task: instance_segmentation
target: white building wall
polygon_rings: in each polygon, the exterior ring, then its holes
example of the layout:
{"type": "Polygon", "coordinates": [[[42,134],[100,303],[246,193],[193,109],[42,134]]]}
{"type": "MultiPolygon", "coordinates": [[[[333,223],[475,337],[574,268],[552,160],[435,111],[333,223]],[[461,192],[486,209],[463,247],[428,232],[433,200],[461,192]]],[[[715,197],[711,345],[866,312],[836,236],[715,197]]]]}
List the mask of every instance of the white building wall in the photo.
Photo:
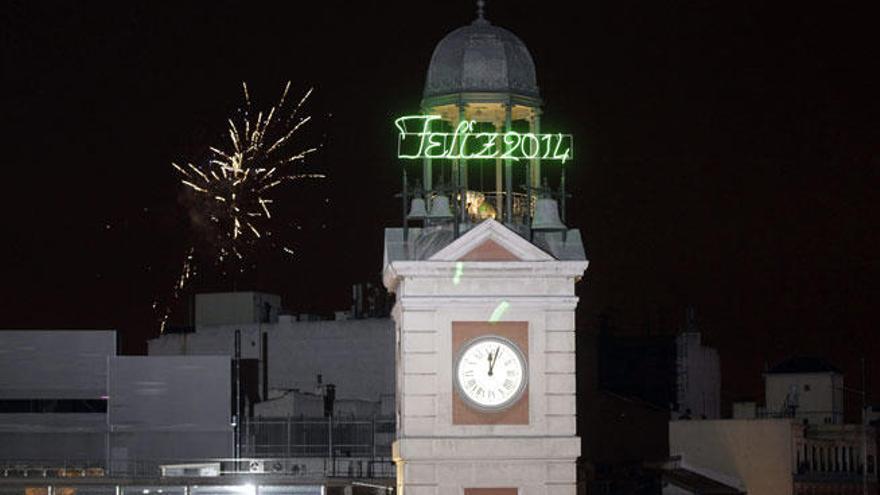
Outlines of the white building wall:
{"type": "Polygon", "coordinates": [[[64,466],[65,462],[104,465],[111,451],[113,470],[126,471],[129,461],[156,461],[163,459],[226,457],[231,454],[230,397],[230,366],[228,357],[165,357],[115,356],[116,346],[115,331],[0,331],[0,399],[85,399],[104,402],[107,412],[78,413],[0,413],[0,459],[40,462],[44,465],[64,466]]]}
{"type": "Polygon", "coordinates": [[[793,426],[790,419],[764,419],[760,420],[734,420],[672,421],[669,425],[670,456],[681,456],[682,463],[698,472],[703,471],[713,473],[712,477],[732,486],[742,488],[750,495],[792,495],[794,490],[793,475],[795,467],[793,426]]]}
{"type": "Polygon", "coordinates": [[[768,414],[780,414],[786,411],[786,401],[796,402],[795,417],[800,420],[806,419],[812,424],[841,424],[843,420],[843,377],[839,374],[826,372],[816,373],[772,373],[765,374],[765,398],[766,410],[768,414]]]}
{"type": "Polygon", "coordinates": [[[105,458],[105,443],[107,427],[105,413],[26,413],[24,414],[0,414],[0,460],[23,461],[50,461],[54,459],[65,459],[73,462],[82,461],[103,462],[105,458]]]}
{"type": "Polygon", "coordinates": [[[116,341],[115,330],[2,330],[0,334],[0,398],[11,399],[99,399],[107,393],[107,358],[116,354],[116,341]]]}
{"type": "MultiPolygon", "coordinates": [[[[116,337],[114,331],[94,330],[0,330],[0,400],[52,399],[73,399],[104,400],[108,393],[107,382],[108,359],[116,353],[116,337]]],[[[105,450],[106,417],[103,412],[90,413],[0,413],[0,459],[33,460],[51,459],[92,460],[103,461],[105,450]]]]}
{"type": "MultiPolygon", "coordinates": [[[[399,431],[394,457],[402,460],[403,477],[408,495],[461,495],[461,487],[518,486],[520,495],[551,495],[574,494],[576,475],[574,460],[580,455],[579,439],[576,435],[575,352],[573,279],[535,297],[457,299],[451,296],[457,288],[448,283],[449,296],[432,297],[406,280],[399,299],[401,342],[399,352],[401,380],[399,431]],[[527,321],[529,325],[529,377],[530,423],[525,425],[453,425],[451,407],[453,394],[451,328],[452,321],[487,321],[502,300],[510,304],[501,321],[527,321]],[[418,302],[407,311],[407,300],[418,302]],[[436,308],[428,311],[420,310],[419,306],[436,308]]],[[[532,287],[539,294],[548,288],[547,280],[522,280],[512,281],[511,287],[532,287]]],[[[461,291],[479,293],[479,287],[486,281],[476,278],[460,283],[461,291]]],[[[449,281],[455,268],[449,265],[449,281]]]]}
{"type": "MultiPolygon", "coordinates": [[[[286,417],[320,418],[324,416],[324,400],[323,396],[313,393],[290,391],[279,397],[254,404],[254,416],[259,417],[273,418],[286,417]]],[[[334,409],[334,417],[338,420],[367,419],[382,416],[383,412],[381,408],[382,404],[379,400],[373,401],[343,398],[335,400],[334,409]]]]}
{"type": "Polygon", "coordinates": [[[555,436],[575,435],[575,403],[574,320],[571,311],[554,311],[544,307],[544,302],[533,301],[522,304],[512,300],[501,321],[525,321],[529,323],[529,397],[531,402],[530,423],[526,425],[454,425],[452,419],[452,396],[455,392],[451,373],[452,353],[451,327],[453,321],[488,321],[495,308],[502,302],[497,300],[466,304],[462,301],[436,302],[440,307],[435,311],[408,311],[404,313],[401,328],[402,343],[400,353],[403,389],[400,427],[402,436],[464,436],[505,434],[527,436],[557,435],[555,436]]]}
{"type": "Polygon", "coordinates": [[[148,354],[152,356],[197,355],[222,355],[230,357],[234,357],[235,341],[235,331],[240,329],[241,339],[241,359],[259,359],[261,355],[261,330],[273,327],[273,324],[257,324],[217,325],[203,328],[195,333],[173,334],[166,334],[148,341],[148,354]]]}
{"type": "Polygon", "coordinates": [[[381,400],[382,395],[394,395],[394,323],[388,318],[367,319],[306,322],[289,322],[268,330],[269,386],[276,389],[298,389],[309,392],[314,387],[317,374],[321,374],[323,382],[336,384],[336,398],[341,399],[381,400]]]}
{"type": "Polygon", "coordinates": [[[281,299],[278,295],[255,292],[229,292],[225,293],[205,293],[196,295],[195,318],[195,324],[197,328],[215,325],[252,323],[268,323],[277,321],[281,305],[281,299]]]}
{"type": "Polygon", "coordinates": [[[110,444],[115,456],[135,460],[174,459],[202,459],[229,456],[232,452],[230,361],[224,356],[121,356],[111,359],[111,387],[109,421],[112,426],[110,444]]]}
{"type": "Polygon", "coordinates": [[[267,351],[270,398],[284,391],[297,389],[304,392],[316,392],[316,377],[320,374],[324,384],[335,383],[337,398],[379,401],[394,395],[394,323],[388,318],[318,321],[298,321],[282,316],[277,323],[261,323],[205,326],[190,334],[167,334],[148,342],[149,355],[217,355],[234,356],[234,332],[240,329],[242,337],[241,350],[243,359],[261,359],[267,351]],[[268,349],[263,351],[262,333],[268,334],[268,349]]]}
{"type": "Polygon", "coordinates": [[[692,332],[681,333],[677,338],[677,358],[679,363],[678,390],[679,414],[690,409],[692,418],[717,419],[721,417],[721,400],[720,396],[721,380],[720,360],[717,350],[706,346],[702,345],[700,333],[692,332]]]}

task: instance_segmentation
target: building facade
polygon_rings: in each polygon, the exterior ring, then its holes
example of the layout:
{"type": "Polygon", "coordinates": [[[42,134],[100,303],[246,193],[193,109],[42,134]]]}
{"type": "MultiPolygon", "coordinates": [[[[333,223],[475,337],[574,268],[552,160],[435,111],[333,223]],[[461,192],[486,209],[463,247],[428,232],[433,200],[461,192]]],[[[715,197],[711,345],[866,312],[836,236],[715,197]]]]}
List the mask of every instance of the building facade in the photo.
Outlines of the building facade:
{"type": "Polygon", "coordinates": [[[116,356],[116,336],[114,331],[0,331],[0,462],[7,466],[35,466],[45,469],[94,469],[105,474],[121,475],[146,469],[158,472],[158,464],[188,459],[226,457],[232,454],[232,427],[230,421],[230,363],[228,358],[212,356],[167,357],[116,356]]]}
{"type": "MultiPolygon", "coordinates": [[[[398,491],[411,495],[462,495],[490,490],[521,495],[574,495],[576,487],[575,462],[580,453],[580,440],[576,435],[576,412],[574,336],[575,282],[586,270],[586,260],[558,260],[494,220],[486,220],[426,260],[388,258],[385,271],[386,285],[398,296],[393,315],[397,326],[398,430],[394,453],[398,471],[398,491]],[[466,398],[456,364],[464,357],[469,342],[490,339],[512,342],[523,353],[526,388],[518,398],[503,409],[487,408],[466,398]],[[516,260],[498,261],[495,256],[501,249],[516,260]],[[456,281],[455,274],[459,266],[466,275],[456,281]],[[491,252],[484,249],[491,242],[491,252]]],[[[484,374],[482,361],[476,373],[484,374]]]]}
{"type": "Polygon", "coordinates": [[[874,427],[863,429],[862,425],[807,425],[787,418],[703,421],[676,421],[669,424],[670,455],[679,458],[690,470],[739,489],[751,495],[782,495],[863,494],[863,475],[867,474],[868,493],[876,493],[877,487],[876,444],[874,427]],[[863,452],[865,435],[867,435],[867,457],[863,452]]]}
{"type": "Polygon", "coordinates": [[[676,380],[676,408],[673,415],[689,415],[693,418],[717,419],[721,417],[721,377],[720,358],[716,349],[707,346],[702,343],[702,336],[700,332],[686,331],[676,336],[676,363],[677,367],[676,380]]]}
{"type": "Polygon", "coordinates": [[[843,376],[838,369],[821,359],[797,357],[786,360],[771,368],[764,374],[765,388],[765,414],[769,416],[792,417],[809,424],[842,424],[844,420],[844,381],[843,376]]]}
{"type": "Polygon", "coordinates": [[[764,373],[766,406],[761,407],[755,402],[734,403],[733,419],[716,421],[677,421],[669,424],[670,455],[679,458],[696,472],[753,494],[790,494],[797,495],[848,494],[877,493],[877,435],[875,427],[867,424],[843,424],[843,375],[835,368],[821,359],[796,357],[778,364],[764,373]]]}
{"type": "Polygon", "coordinates": [[[241,421],[237,437],[238,452],[244,457],[265,458],[309,458],[318,465],[304,464],[306,471],[311,472],[333,459],[335,464],[369,466],[352,472],[388,472],[394,429],[394,341],[392,320],[386,317],[352,318],[353,315],[383,314],[363,294],[365,290],[355,287],[351,312],[337,312],[338,319],[319,319],[313,315],[294,315],[283,313],[280,296],[251,292],[198,294],[195,299],[196,326],[191,331],[166,333],[147,342],[150,356],[210,355],[223,356],[235,363],[237,339],[239,352],[238,366],[233,378],[233,392],[238,392],[241,421]]]}
{"type": "MultiPolygon", "coordinates": [[[[279,314],[265,322],[246,319],[213,324],[197,324],[193,333],[167,333],[148,342],[148,353],[152,356],[185,355],[224,355],[231,358],[235,356],[236,331],[240,340],[240,357],[245,365],[244,378],[252,389],[248,394],[252,403],[276,399],[292,391],[322,394],[321,385],[335,384],[337,398],[392,403],[394,391],[393,350],[393,322],[388,318],[377,318],[299,321],[295,315],[279,314]]],[[[215,300],[241,299],[252,303],[251,293],[200,294],[196,301],[196,311],[215,321],[215,317],[208,317],[215,300]]],[[[291,409],[283,414],[297,416],[307,412],[291,409]]],[[[252,314],[247,309],[242,314],[252,314]]]]}

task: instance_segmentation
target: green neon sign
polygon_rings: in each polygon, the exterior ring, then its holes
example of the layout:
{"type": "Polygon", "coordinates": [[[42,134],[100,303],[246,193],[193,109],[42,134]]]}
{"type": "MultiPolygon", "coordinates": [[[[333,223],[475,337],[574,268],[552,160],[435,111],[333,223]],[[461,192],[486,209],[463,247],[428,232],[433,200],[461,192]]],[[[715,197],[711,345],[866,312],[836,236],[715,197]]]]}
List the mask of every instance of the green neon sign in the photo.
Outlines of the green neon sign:
{"type": "Polygon", "coordinates": [[[554,133],[550,134],[522,133],[513,131],[503,132],[474,132],[476,121],[461,121],[453,132],[435,132],[431,130],[432,122],[441,120],[440,116],[432,115],[413,115],[401,117],[395,120],[395,126],[399,129],[398,148],[398,159],[405,159],[509,159],[514,161],[536,159],[566,161],[572,159],[572,136],[568,134],[554,133]]]}

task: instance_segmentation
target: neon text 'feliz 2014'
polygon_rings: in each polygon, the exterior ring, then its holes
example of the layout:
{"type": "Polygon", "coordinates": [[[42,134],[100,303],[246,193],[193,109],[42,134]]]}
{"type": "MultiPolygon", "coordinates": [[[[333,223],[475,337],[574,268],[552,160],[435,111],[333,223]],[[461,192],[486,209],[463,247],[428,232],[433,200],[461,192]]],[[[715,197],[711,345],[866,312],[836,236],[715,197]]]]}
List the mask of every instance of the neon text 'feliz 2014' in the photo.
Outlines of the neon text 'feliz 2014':
{"type": "Polygon", "coordinates": [[[414,115],[397,118],[394,125],[399,129],[398,152],[398,159],[493,159],[497,158],[516,161],[533,159],[567,161],[572,158],[572,135],[556,133],[549,134],[523,133],[514,131],[502,132],[473,132],[476,122],[472,120],[459,122],[454,132],[435,132],[431,130],[431,123],[441,119],[438,115],[414,115]]]}

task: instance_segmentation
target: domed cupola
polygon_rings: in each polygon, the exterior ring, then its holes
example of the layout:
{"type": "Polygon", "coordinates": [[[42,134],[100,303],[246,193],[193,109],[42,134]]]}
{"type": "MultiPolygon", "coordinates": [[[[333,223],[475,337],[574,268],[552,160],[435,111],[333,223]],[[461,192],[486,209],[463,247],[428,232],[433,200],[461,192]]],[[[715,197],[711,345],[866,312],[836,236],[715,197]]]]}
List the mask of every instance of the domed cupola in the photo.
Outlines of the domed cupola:
{"type": "Polygon", "coordinates": [[[535,232],[564,231],[565,172],[563,164],[571,158],[571,136],[558,133],[541,133],[542,101],[537,82],[535,64],[525,44],[512,32],[492,24],[486,19],[483,0],[477,0],[477,19],[470,24],[450,32],[435,47],[429,65],[419,114],[398,118],[396,124],[399,130],[398,158],[421,161],[421,173],[413,173],[414,187],[409,191],[404,167],[404,222],[421,222],[426,227],[441,227],[451,223],[454,236],[487,218],[496,218],[531,239],[535,232]],[[559,162],[560,166],[547,170],[542,163],[559,162]]]}
{"type": "Polygon", "coordinates": [[[540,98],[534,62],[525,44],[513,33],[503,28],[493,25],[484,17],[482,4],[478,10],[478,18],[471,24],[454,30],[441,40],[435,48],[429,65],[422,103],[422,107],[435,107],[439,105],[477,100],[487,102],[486,93],[496,93],[498,97],[513,103],[517,102],[533,106],[540,106],[540,98]],[[482,97],[471,93],[483,93],[482,97]]]}

